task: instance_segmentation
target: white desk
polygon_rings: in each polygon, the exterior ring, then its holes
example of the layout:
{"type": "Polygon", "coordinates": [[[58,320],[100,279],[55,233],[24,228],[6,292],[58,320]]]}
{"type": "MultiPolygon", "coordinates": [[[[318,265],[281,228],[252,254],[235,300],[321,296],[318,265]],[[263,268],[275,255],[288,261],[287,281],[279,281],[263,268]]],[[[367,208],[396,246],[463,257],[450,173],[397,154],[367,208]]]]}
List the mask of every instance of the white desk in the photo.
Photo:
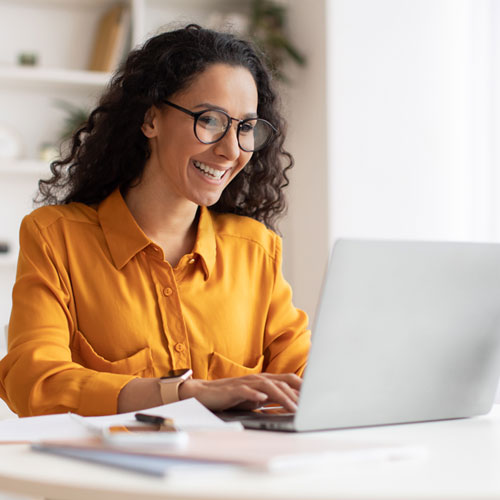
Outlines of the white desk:
{"type": "Polygon", "coordinates": [[[420,444],[427,448],[429,457],[395,462],[374,461],[328,466],[316,470],[282,475],[241,471],[226,471],[213,474],[204,473],[190,476],[179,474],[160,479],[110,468],[33,452],[25,445],[0,445],[0,491],[57,499],[113,500],[144,499],[208,499],[212,500],[341,499],[468,499],[475,500],[500,498],[500,404],[489,415],[470,419],[328,432],[321,435],[332,440],[378,441],[386,443],[420,444]]]}

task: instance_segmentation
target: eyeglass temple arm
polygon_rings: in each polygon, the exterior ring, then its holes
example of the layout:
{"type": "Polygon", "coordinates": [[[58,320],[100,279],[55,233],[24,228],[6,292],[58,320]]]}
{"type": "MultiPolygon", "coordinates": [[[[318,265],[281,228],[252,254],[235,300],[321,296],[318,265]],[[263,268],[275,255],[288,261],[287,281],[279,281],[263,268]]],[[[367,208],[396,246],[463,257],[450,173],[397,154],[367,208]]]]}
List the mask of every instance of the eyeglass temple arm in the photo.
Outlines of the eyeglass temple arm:
{"type": "Polygon", "coordinates": [[[172,107],[193,117],[195,117],[200,113],[196,113],[189,110],[167,100],[163,100],[164,103],[172,107]]]}

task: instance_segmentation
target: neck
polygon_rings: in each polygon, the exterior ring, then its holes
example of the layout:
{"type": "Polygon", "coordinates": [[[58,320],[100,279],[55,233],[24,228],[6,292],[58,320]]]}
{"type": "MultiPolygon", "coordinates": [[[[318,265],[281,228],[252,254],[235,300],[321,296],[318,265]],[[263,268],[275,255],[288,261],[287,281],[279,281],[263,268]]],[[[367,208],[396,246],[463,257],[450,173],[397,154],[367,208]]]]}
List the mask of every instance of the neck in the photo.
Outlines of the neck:
{"type": "Polygon", "coordinates": [[[184,254],[191,252],[196,238],[198,205],[187,200],[180,200],[168,195],[158,184],[150,183],[144,180],[127,192],[124,197],[126,204],[139,225],[146,235],[163,249],[166,259],[174,266],[184,254]]]}

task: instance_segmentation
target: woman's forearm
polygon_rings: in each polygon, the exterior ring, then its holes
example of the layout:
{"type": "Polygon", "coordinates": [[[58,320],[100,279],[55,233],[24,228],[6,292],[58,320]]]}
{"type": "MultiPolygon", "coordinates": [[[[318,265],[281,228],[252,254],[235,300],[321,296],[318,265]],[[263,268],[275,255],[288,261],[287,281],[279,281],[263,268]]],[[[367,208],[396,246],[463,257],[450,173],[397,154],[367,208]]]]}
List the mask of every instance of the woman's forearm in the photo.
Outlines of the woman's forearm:
{"type": "Polygon", "coordinates": [[[119,393],[117,409],[118,413],[124,413],[158,406],[162,404],[158,378],[135,378],[125,385],[119,393]]]}

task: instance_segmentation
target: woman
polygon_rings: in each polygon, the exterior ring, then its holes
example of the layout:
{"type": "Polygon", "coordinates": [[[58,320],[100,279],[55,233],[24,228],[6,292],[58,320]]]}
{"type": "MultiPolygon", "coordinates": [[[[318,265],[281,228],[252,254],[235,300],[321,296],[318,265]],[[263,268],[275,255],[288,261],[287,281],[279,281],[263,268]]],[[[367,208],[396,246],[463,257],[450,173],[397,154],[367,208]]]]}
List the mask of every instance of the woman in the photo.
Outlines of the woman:
{"type": "Polygon", "coordinates": [[[71,411],[84,415],[101,415],[135,410],[192,397],[214,410],[276,402],[294,412],[309,346],[306,315],[292,306],[290,289],[281,273],[281,239],[270,229],[284,208],[282,189],[287,183],[286,172],[293,160],[283,149],[284,131],[269,73],[250,44],[232,36],[192,26],[158,35],[130,54],[86,124],[74,135],[68,156],[52,164],[52,179],[40,182],[41,201],[47,205],[25,217],[20,230],[20,252],[9,330],[9,353],[0,363],[0,395],[19,416],[71,411]]]}

